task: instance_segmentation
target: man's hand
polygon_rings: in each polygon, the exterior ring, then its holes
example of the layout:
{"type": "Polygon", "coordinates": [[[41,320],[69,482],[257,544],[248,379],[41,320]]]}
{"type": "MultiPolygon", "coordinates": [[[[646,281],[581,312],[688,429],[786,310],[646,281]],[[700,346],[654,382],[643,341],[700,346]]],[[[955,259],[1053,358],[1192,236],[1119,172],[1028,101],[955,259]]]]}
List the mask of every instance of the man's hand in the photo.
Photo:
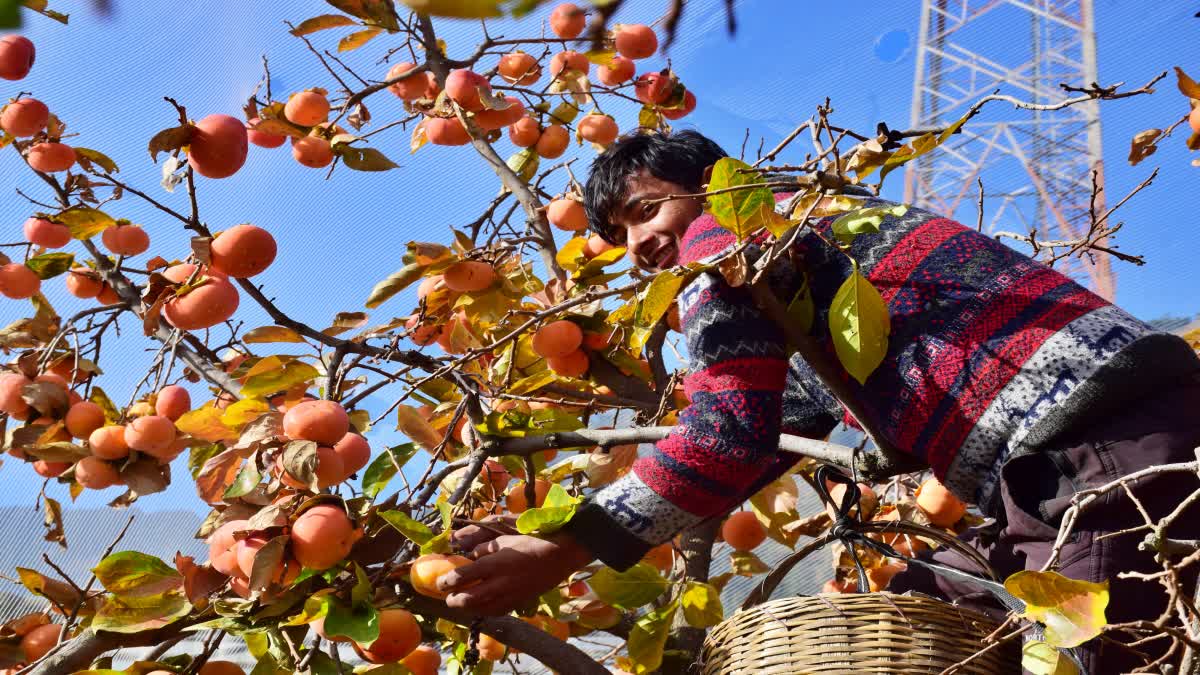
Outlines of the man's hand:
{"type": "Polygon", "coordinates": [[[475,545],[472,553],[476,561],[445,574],[438,581],[438,589],[449,594],[446,600],[448,606],[485,614],[505,614],[556,586],[577,570],[592,561],[593,555],[566,533],[557,533],[545,539],[523,535],[499,535],[475,545]]]}

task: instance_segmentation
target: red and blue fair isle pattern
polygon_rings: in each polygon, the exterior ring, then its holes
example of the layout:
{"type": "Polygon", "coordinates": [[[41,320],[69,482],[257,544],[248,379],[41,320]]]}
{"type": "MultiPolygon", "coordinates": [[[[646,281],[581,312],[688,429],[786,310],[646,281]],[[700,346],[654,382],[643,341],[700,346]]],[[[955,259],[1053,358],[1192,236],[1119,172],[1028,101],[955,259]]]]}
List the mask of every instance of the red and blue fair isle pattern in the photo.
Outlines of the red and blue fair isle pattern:
{"type": "MultiPolygon", "coordinates": [[[[1097,386],[1081,387],[1112,363],[1138,343],[1166,337],[1057,272],[961,224],[912,207],[904,216],[886,218],[879,233],[859,236],[849,251],[888,304],[892,332],[885,360],[862,387],[848,377],[877,428],[898,448],[923,459],[954,492],[981,505],[992,499],[1000,465],[1013,454],[1029,451],[1024,442],[1039,425],[1072,417],[1072,393],[1083,390],[1073,406],[1091,405],[1097,386]]],[[[637,460],[630,474],[597,492],[579,510],[567,528],[610,566],[625,568],[684,528],[731,509],[792,465],[776,449],[780,432],[823,438],[844,416],[843,410],[798,356],[787,361],[781,330],[759,312],[745,288],[732,288],[717,274],[704,274],[682,291],[678,301],[690,360],[684,387],[691,400],[674,432],[637,460]]],[[[851,270],[848,259],[811,232],[798,243],[795,257],[804,271],[783,265],[772,280],[780,297],[790,298],[806,276],[817,308],[826,307],[851,270]]],[[[681,244],[681,264],[713,257],[735,243],[734,236],[705,214],[690,226],[681,244]]],[[[826,314],[819,311],[813,329],[833,357],[826,314]]],[[[1189,350],[1174,353],[1184,354],[1178,363],[1158,364],[1157,373],[1196,367],[1189,350]]],[[[832,217],[819,223],[827,237],[832,217]]],[[[869,206],[888,204],[871,198],[869,206]]]]}

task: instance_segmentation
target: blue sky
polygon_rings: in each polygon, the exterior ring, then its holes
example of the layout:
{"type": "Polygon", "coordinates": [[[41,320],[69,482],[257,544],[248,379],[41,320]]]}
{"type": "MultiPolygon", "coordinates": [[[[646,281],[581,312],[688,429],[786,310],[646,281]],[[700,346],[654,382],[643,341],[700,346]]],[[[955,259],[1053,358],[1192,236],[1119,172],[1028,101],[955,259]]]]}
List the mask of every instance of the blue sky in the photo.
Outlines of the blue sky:
{"type": "MultiPolygon", "coordinates": [[[[218,112],[236,115],[261,76],[260,54],[269,56],[276,99],[301,88],[337,86],[283,23],[333,11],[318,0],[166,3],[147,0],[117,0],[108,20],[75,6],[67,28],[30,13],[23,32],[37,43],[38,61],[26,81],[0,84],[0,96],[30,90],[81,135],[66,142],[102,150],[119,163],[123,178],[176,208],[186,209],[185,193],[165,194],[145,148],[155,131],[174,125],[175,112],[161,97],[176,97],[195,119],[218,112]]],[[[372,285],[399,267],[405,243],[412,240],[447,241],[448,227],[472,221],[496,193],[498,181],[469,148],[426,148],[410,156],[407,132],[396,130],[375,136],[376,146],[403,167],[386,173],[364,174],[339,169],[332,180],[295,164],[286,146],[273,151],[252,146],[247,164],[233,179],[199,181],[200,214],[214,231],[247,221],[271,229],[280,243],[280,257],[258,280],[290,315],[323,327],[337,311],[359,311],[372,285]]],[[[699,99],[699,108],[679,126],[698,128],[735,153],[748,129],[750,154],[763,136],[768,148],[830,96],[841,124],[866,131],[883,119],[896,129],[908,125],[919,1],[847,0],[837,3],[739,1],[737,37],[725,35],[722,2],[692,0],[669,58],[699,99]]],[[[1123,209],[1122,250],[1145,254],[1149,263],[1141,269],[1118,263],[1118,302],[1143,319],[1200,312],[1200,279],[1192,271],[1198,240],[1191,202],[1197,176],[1179,133],[1139,168],[1125,163],[1129,139],[1140,130],[1169,124],[1188,110],[1170,75],[1153,95],[1101,106],[1109,190],[1114,199],[1136,186],[1156,165],[1162,167],[1158,182],[1123,209]]],[[[1163,3],[1152,13],[1133,0],[1096,0],[1101,83],[1124,80],[1133,88],[1177,64],[1200,77],[1199,25],[1187,3],[1163,3]]],[[[20,226],[33,208],[11,190],[15,187],[45,199],[49,197],[9,149],[0,155],[0,226],[4,242],[20,240],[20,226]]],[[[136,323],[126,319],[124,339],[107,341],[105,388],[123,403],[150,359],[136,323]]],[[[156,252],[168,258],[186,256],[188,237],[177,224],[144,203],[128,197],[105,207],[108,212],[146,226],[156,252]]],[[[10,461],[2,469],[5,484],[0,503],[32,504],[39,485],[31,471],[10,461]]],[[[345,59],[366,77],[382,77],[388,66],[375,63],[392,44],[385,35],[345,59]]],[[[453,57],[471,53],[479,26],[473,22],[438,22],[453,57]]],[[[200,508],[184,479],[167,493],[144,500],[144,507],[200,508]]],[[[653,22],[666,4],[660,0],[636,0],[620,12],[618,21],[653,22]]],[[[383,92],[367,102],[378,125],[403,112],[398,100],[383,92]]],[[[551,4],[518,24],[498,23],[492,35],[533,35],[551,4]]],[[[370,314],[374,324],[408,312],[415,302],[410,290],[370,314]]],[[[46,284],[46,294],[64,316],[80,307],[56,279],[46,284]]],[[[0,323],[28,314],[28,304],[0,302],[0,323]]],[[[245,305],[239,315],[249,328],[270,322],[258,308],[245,305]]],[[[345,29],[315,35],[314,44],[331,50],[345,29]]],[[[379,444],[397,441],[384,423],[372,440],[379,444]]],[[[576,167],[582,176],[593,152],[583,147],[576,167]]],[[[634,109],[617,109],[622,128],[633,122],[634,109]]],[[[885,192],[898,198],[903,182],[897,174],[885,192]]],[[[658,56],[639,64],[639,72],[666,63],[658,56]]],[[[503,139],[497,148],[505,157],[513,148],[503,139]]],[[[102,500],[87,494],[81,501],[90,505],[102,500]]],[[[802,152],[786,154],[781,160],[802,159],[802,152]]]]}

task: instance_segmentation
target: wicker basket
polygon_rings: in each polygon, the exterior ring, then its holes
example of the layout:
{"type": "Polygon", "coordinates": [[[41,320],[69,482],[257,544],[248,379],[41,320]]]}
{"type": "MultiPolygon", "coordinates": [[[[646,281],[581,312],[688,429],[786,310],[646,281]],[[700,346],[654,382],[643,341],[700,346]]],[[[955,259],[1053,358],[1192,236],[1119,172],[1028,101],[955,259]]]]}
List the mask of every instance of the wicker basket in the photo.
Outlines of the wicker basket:
{"type": "MultiPolygon", "coordinates": [[[[783,561],[751,594],[743,608],[714,628],[706,639],[703,654],[703,675],[861,673],[907,675],[935,675],[981,651],[982,639],[997,629],[999,624],[983,614],[923,595],[898,595],[890,593],[834,594],[767,600],[784,575],[802,559],[833,539],[829,536],[815,541],[783,561]]],[[[1021,672],[1019,646],[1014,643],[983,653],[955,672],[965,675],[1002,675],[1021,672]]],[[[987,564],[975,551],[945,536],[938,538],[982,564],[993,578],[987,564]]],[[[892,524],[887,528],[931,537],[932,529],[892,524]]]]}

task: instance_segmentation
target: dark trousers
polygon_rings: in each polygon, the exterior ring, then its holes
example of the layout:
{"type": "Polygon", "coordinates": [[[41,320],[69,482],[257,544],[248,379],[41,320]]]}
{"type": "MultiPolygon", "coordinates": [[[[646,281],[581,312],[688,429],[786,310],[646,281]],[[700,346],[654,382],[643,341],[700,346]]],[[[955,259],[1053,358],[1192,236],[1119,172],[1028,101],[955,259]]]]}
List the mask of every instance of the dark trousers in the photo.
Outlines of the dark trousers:
{"type": "MultiPolygon", "coordinates": [[[[985,554],[1002,579],[1019,570],[1039,570],[1051,554],[1063,516],[1076,492],[1102,485],[1154,465],[1195,461],[1200,443],[1200,377],[1188,375],[1159,389],[1156,393],[1094,423],[1065,435],[1045,450],[1011,459],[1002,469],[1001,508],[995,529],[970,532],[964,537],[985,554]]],[[[1168,607],[1166,588],[1156,581],[1117,578],[1120,572],[1136,571],[1150,573],[1162,570],[1151,552],[1139,550],[1145,531],[1104,538],[1107,534],[1143,525],[1144,520],[1123,490],[1117,487],[1080,516],[1053,569],[1072,579],[1110,582],[1110,601],[1105,615],[1110,624],[1139,620],[1155,621],[1168,607]]],[[[1076,650],[1091,675],[1124,673],[1163,653],[1169,641],[1163,638],[1137,646],[1142,655],[1101,636],[1076,650]]],[[[914,590],[953,600],[1000,616],[1005,612],[984,592],[947,581],[922,568],[913,565],[895,578],[889,589],[897,593],[914,590]]],[[[1196,473],[1171,473],[1147,476],[1130,487],[1155,521],[1171,512],[1200,487],[1196,473]]],[[[1181,539],[1200,539],[1200,506],[1194,506],[1173,521],[1166,536],[1181,539]]],[[[933,561],[974,572],[973,566],[949,550],[932,552],[933,561]]],[[[1190,598],[1194,588],[1197,565],[1192,565],[1185,583],[1190,598]]],[[[1114,636],[1127,643],[1129,636],[1114,636]]],[[[1178,663],[1178,651],[1170,659],[1178,663]]]]}

